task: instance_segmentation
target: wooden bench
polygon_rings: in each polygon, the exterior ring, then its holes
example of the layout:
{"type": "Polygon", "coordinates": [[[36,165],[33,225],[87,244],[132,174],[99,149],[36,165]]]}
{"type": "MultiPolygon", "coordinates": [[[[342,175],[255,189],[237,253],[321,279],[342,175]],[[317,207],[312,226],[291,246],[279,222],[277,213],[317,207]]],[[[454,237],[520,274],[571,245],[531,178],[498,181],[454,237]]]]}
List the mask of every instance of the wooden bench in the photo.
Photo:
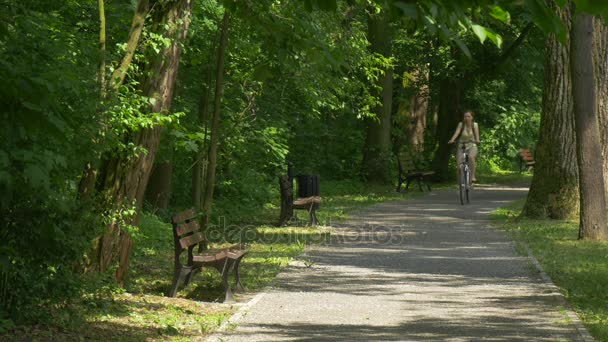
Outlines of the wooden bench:
{"type": "Polygon", "coordinates": [[[186,287],[191,280],[193,275],[198,272],[204,267],[210,267],[214,268],[221,274],[225,295],[224,302],[234,302],[234,297],[228,279],[230,272],[234,273],[235,281],[235,290],[245,290],[240,281],[239,266],[242,259],[246,254],[248,250],[244,244],[239,244],[224,248],[208,249],[203,248],[206,244],[206,238],[198,222],[198,215],[194,209],[190,209],[176,214],[172,217],[173,232],[175,247],[175,268],[173,282],[170,294],[171,297],[175,297],[179,288],[183,282],[186,287]],[[193,252],[196,247],[198,249],[198,253],[193,252]],[[187,255],[181,256],[187,250],[187,255]],[[183,263],[181,259],[187,257],[183,263]]]}
{"type": "Polygon", "coordinates": [[[519,151],[520,165],[520,172],[521,172],[525,169],[529,171],[534,167],[536,162],[534,159],[533,154],[530,150],[526,149],[520,149],[519,151]]]}
{"type": "Polygon", "coordinates": [[[421,170],[415,167],[415,163],[410,155],[402,153],[396,155],[397,162],[398,166],[398,184],[396,190],[398,192],[400,192],[403,183],[406,183],[405,189],[408,190],[410,185],[413,181],[417,182],[419,190],[423,192],[423,184],[430,192],[431,190],[430,183],[435,173],[434,171],[426,170],[421,170]],[[402,162],[402,158],[406,164],[410,168],[405,168],[402,162]]]}
{"type": "Polygon", "coordinates": [[[294,215],[293,209],[306,210],[310,218],[309,225],[318,225],[316,213],[320,206],[321,200],[319,189],[319,175],[300,175],[296,176],[297,184],[297,191],[298,197],[294,201],[293,179],[293,165],[290,161],[288,164],[288,174],[279,177],[279,181],[281,196],[281,212],[279,222],[280,227],[292,219],[294,215]]]}

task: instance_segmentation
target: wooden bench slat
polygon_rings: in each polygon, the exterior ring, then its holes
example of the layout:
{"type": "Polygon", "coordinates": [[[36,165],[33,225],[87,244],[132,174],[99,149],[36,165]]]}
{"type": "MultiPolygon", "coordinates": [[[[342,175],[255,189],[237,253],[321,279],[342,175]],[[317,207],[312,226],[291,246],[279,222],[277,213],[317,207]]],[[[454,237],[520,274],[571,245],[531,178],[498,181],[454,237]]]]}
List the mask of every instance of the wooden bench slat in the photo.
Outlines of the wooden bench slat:
{"type": "Polygon", "coordinates": [[[192,208],[187,210],[176,214],[172,217],[172,222],[175,223],[181,223],[191,219],[195,218],[197,215],[196,211],[192,208]]]}
{"type": "Polygon", "coordinates": [[[237,259],[246,253],[246,251],[242,250],[228,250],[226,254],[228,258],[235,259],[237,259]]]}
{"type": "Polygon", "coordinates": [[[181,237],[183,235],[200,229],[200,227],[198,221],[190,221],[189,223],[183,224],[178,224],[176,225],[176,229],[177,235],[181,237]]]}
{"type": "Polygon", "coordinates": [[[237,289],[245,290],[240,281],[239,270],[240,261],[247,252],[246,244],[238,244],[227,247],[212,249],[206,249],[196,254],[197,246],[201,247],[206,239],[196,218],[197,214],[194,209],[190,209],[172,216],[175,254],[175,271],[172,286],[169,295],[175,297],[179,288],[182,284],[188,285],[193,274],[204,267],[211,267],[216,269],[220,273],[225,293],[225,301],[229,302],[234,301],[231,287],[228,284],[228,278],[230,274],[234,274],[237,289]],[[182,253],[187,253],[188,259],[182,257],[182,253]]]}
{"type": "Polygon", "coordinates": [[[312,197],[300,198],[294,200],[293,204],[296,205],[306,205],[314,203],[320,203],[321,201],[321,197],[319,196],[310,196],[312,197]]]}
{"type": "Polygon", "coordinates": [[[179,240],[181,247],[185,249],[189,247],[199,243],[205,240],[205,236],[200,231],[189,236],[182,238],[179,240]]]}

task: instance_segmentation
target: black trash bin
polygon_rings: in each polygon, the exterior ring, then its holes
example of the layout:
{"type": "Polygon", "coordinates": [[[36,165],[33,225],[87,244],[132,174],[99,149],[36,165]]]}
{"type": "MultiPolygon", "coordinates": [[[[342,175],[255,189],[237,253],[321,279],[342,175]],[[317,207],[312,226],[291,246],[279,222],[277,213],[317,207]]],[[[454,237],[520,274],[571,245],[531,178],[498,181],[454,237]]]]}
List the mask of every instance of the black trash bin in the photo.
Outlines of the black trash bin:
{"type": "Polygon", "coordinates": [[[303,198],[315,196],[320,196],[319,179],[319,175],[297,175],[296,177],[298,192],[298,198],[303,198]]]}

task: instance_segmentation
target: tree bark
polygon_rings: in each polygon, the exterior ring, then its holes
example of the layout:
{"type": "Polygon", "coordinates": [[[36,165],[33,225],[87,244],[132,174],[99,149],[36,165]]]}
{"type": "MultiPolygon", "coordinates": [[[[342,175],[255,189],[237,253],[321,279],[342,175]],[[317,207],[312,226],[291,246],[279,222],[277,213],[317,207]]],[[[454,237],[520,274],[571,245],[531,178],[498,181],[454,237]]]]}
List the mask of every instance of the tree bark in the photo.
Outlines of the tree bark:
{"type": "MultiPolygon", "coordinates": [[[[545,83],[543,93],[541,120],[539,138],[535,153],[536,164],[534,170],[534,175],[522,215],[531,218],[565,219],[574,217],[578,214],[579,206],[578,171],[576,156],[576,137],[575,133],[570,68],[570,54],[569,43],[563,45],[552,35],[548,38],[545,48],[545,83]]],[[[562,21],[569,26],[571,18],[571,12],[567,5],[564,9],[559,9],[555,6],[562,21]]]]}
{"type": "MultiPolygon", "coordinates": [[[[462,76],[440,80],[439,89],[439,102],[436,132],[436,141],[438,145],[433,161],[433,167],[437,181],[444,181],[450,179],[449,161],[452,154],[450,146],[448,142],[456,128],[458,124],[462,119],[464,109],[462,104],[465,91],[465,82],[462,76]]],[[[455,176],[455,169],[453,173],[455,176]]]]}
{"type": "Polygon", "coordinates": [[[145,19],[149,10],[149,0],[139,0],[132,22],[127,44],[126,52],[121,62],[119,67],[115,69],[110,78],[110,87],[114,92],[122,85],[127,74],[130,65],[135,54],[135,52],[139,44],[140,37],[145,25],[145,19]]]}
{"type": "Polygon", "coordinates": [[[607,197],[608,195],[608,28],[601,18],[596,18],[594,25],[594,63],[596,79],[596,84],[597,112],[600,129],[603,163],[603,169],[604,181],[607,197]]]}
{"type": "Polygon", "coordinates": [[[278,225],[283,226],[293,218],[293,183],[288,175],[284,175],[279,177],[279,184],[281,199],[281,205],[280,216],[278,225]]]}
{"type": "Polygon", "coordinates": [[[199,147],[199,152],[195,155],[192,177],[192,199],[193,205],[196,210],[201,210],[202,208],[203,180],[206,179],[206,172],[207,161],[206,154],[208,150],[206,142],[207,140],[209,120],[209,108],[212,83],[212,68],[208,67],[205,72],[205,82],[203,85],[203,89],[199,104],[198,117],[200,125],[203,129],[204,139],[203,143],[199,147]]]}
{"type": "Polygon", "coordinates": [[[217,163],[217,155],[220,133],[220,126],[221,104],[223,93],[225,54],[228,41],[228,34],[230,18],[230,13],[225,11],[222,21],[220,41],[217,54],[216,80],[215,86],[214,109],[211,127],[211,133],[208,156],[208,167],[205,182],[204,195],[202,203],[202,209],[204,213],[203,223],[205,228],[207,227],[211,214],[215,182],[217,163]]]}
{"type": "Polygon", "coordinates": [[[166,209],[168,208],[171,196],[171,191],[172,165],[170,161],[163,161],[161,162],[156,162],[153,167],[145,193],[145,200],[155,208],[158,209],[166,209]]]}
{"type": "MultiPolygon", "coordinates": [[[[133,19],[128,39],[126,52],[119,68],[115,69],[110,78],[110,89],[115,92],[123,83],[136,50],[139,44],[141,34],[144,28],[145,19],[149,11],[149,0],[139,0],[133,19]]],[[[98,157],[94,161],[87,163],[79,184],[79,188],[78,193],[81,200],[89,198],[90,195],[94,193],[99,173],[98,167],[101,163],[98,157]]],[[[100,22],[100,52],[101,56],[99,69],[101,90],[101,101],[108,100],[107,86],[105,76],[105,50],[106,32],[104,0],[99,0],[100,22]]],[[[102,130],[106,129],[103,116],[101,122],[102,130]]]]}
{"type": "Polygon", "coordinates": [[[100,57],[99,64],[99,75],[100,93],[101,99],[105,98],[106,86],[106,28],[105,11],[105,7],[104,0],[98,0],[99,12],[100,23],[99,46],[100,57]]]}
{"type": "Polygon", "coordinates": [[[410,96],[408,103],[401,103],[405,108],[400,108],[406,116],[407,120],[405,130],[407,139],[407,143],[411,149],[421,152],[424,146],[424,137],[427,124],[427,116],[429,101],[429,77],[428,70],[424,69],[417,71],[414,76],[414,94],[410,96]]]}
{"type": "Polygon", "coordinates": [[[579,169],[580,215],[579,238],[593,240],[605,240],[608,236],[606,208],[606,197],[604,184],[601,142],[597,114],[597,107],[593,59],[593,17],[585,13],[577,13],[574,19],[571,30],[571,68],[573,91],[575,122],[577,141],[577,152],[579,169]]]}
{"type": "MultiPolygon", "coordinates": [[[[147,77],[143,82],[143,94],[148,97],[156,99],[149,111],[157,113],[167,113],[171,107],[174,85],[177,74],[182,48],[181,43],[186,37],[193,0],[178,0],[165,7],[159,7],[163,12],[157,15],[163,19],[155,25],[154,29],[172,40],[171,44],[162,50],[158,57],[149,66],[150,71],[147,77]]],[[[140,153],[135,157],[116,158],[109,161],[105,169],[105,176],[103,180],[103,193],[112,201],[114,213],[121,212],[123,206],[135,205],[136,213],[140,211],[144,194],[158,147],[160,137],[161,127],[153,127],[134,132],[132,141],[134,145],[146,150],[148,153],[140,153]]],[[[97,261],[98,270],[102,272],[106,270],[118,259],[119,264],[116,273],[116,280],[122,284],[128,268],[132,245],[132,240],[125,225],[137,225],[137,215],[136,214],[119,221],[115,218],[99,241],[97,261]]]]}
{"type": "MultiPolygon", "coordinates": [[[[392,107],[393,81],[393,69],[390,67],[385,69],[383,75],[379,76],[377,86],[380,90],[377,96],[381,98],[382,105],[376,106],[375,111],[376,116],[375,120],[370,120],[368,124],[367,133],[363,154],[363,174],[369,182],[378,183],[386,183],[390,182],[391,115],[392,107]]],[[[371,44],[371,51],[379,54],[385,57],[390,57],[392,41],[390,25],[386,16],[370,15],[368,17],[368,38],[371,44]]]]}

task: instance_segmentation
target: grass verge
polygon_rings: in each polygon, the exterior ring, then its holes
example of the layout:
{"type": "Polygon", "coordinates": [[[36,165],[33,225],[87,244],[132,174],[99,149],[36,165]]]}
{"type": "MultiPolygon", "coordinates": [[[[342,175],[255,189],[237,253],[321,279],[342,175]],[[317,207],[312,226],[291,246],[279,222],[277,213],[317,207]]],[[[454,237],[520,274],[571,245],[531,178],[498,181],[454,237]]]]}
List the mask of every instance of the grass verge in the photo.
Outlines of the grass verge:
{"type": "Polygon", "coordinates": [[[508,232],[515,241],[526,243],[542,266],[545,271],[551,278],[574,308],[589,331],[597,340],[608,341],[608,293],[605,289],[608,279],[608,242],[578,241],[578,222],[547,220],[531,220],[518,218],[525,201],[519,201],[507,207],[497,210],[494,214],[494,219],[501,224],[502,228],[508,232]]]}

